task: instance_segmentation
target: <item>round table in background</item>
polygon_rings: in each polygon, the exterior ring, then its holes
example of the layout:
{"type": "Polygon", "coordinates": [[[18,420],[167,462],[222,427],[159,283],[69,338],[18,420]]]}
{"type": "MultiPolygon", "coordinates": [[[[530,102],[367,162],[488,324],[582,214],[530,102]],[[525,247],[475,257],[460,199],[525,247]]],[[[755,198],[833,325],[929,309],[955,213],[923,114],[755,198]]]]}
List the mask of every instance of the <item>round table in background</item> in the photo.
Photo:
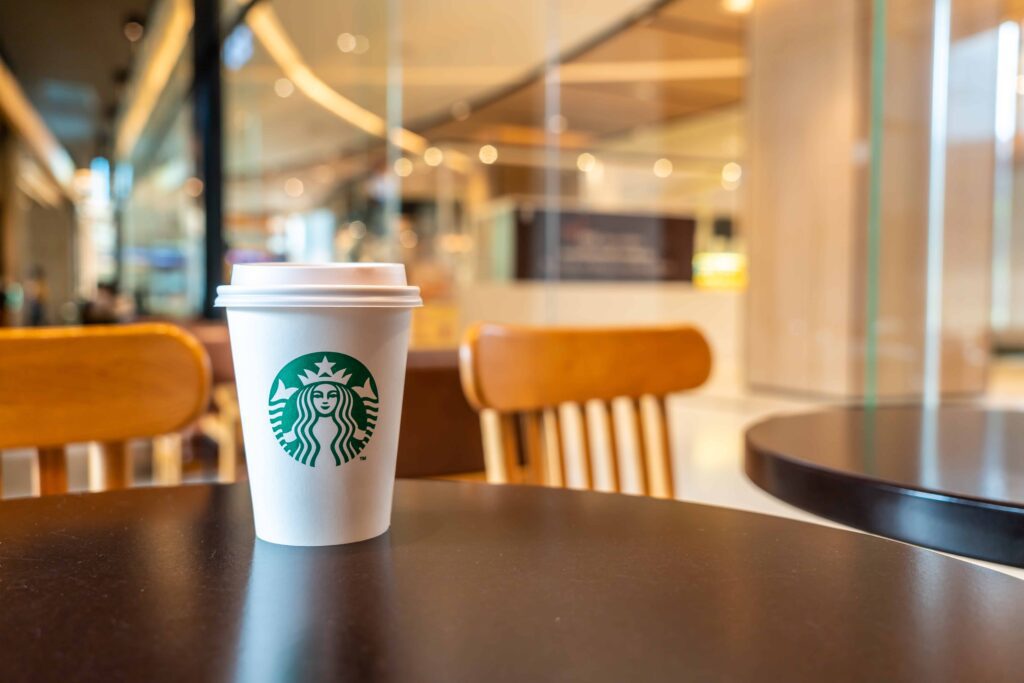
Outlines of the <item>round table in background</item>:
{"type": "Polygon", "coordinates": [[[877,534],[957,554],[1020,567],[1024,565],[1024,413],[949,404],[929,411],[917,406],[837,409],[768,419],[747,430],[745,471],[753,482],[776,497],[815,514],[877,534]]]}
{"type": "Polygon", "coordinates": [[[1024,667],[1024,584],[1014,578],[930,551],[858,533],[733,510],[620,495],[466,483],[398,481],[392,531],[378,539],[339,548],[289,548],[254,541],[247,486],[190,486],[0,502],[0,680],[479,681],[679,681],[1019,681],[1024,667]]]}

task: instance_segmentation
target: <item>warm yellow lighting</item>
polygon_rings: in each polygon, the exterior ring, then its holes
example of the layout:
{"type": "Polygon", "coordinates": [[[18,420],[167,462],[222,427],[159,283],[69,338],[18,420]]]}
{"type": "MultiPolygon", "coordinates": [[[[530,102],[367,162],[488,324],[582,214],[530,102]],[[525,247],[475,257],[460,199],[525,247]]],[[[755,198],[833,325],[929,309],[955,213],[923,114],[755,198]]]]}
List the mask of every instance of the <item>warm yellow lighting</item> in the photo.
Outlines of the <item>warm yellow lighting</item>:
{"type": "Polygon", "coordinates": [[[750,12],[753,6],[753,0],[722,0],[721,5],[722,9],[729,13],[740,14],[745,14],[750,12]]]}
{"type": "Polygon", "coordinates": [[[353,51],[356,54],[362,54],[368,51],[370,47],[370,43],[367,37],[363,35],[355,35],[355,43],[353,51]]]}
{"type": "Polygon", "coordinates": [[[721,177],[723,184],[737,185],[742,177],[742,169],[740,165],[734,162],[729,162],[724,165],[721,171],[721,177]]]}
{"type": "Polygon", "coordinates": [[[408,158],[402,157],[395,160],[393,166],[395,174],[401,177],[408,177],[413,171],[413,163],[408,158]]]}
{"type": "Polygon", "coordinates": [[[115,146],[115,157],[123,160],[130,156],[146,123],[149,119],[159,97],[163,93],[173,71],[188,41],[194,18],[192,3],[188,0],[172,0],[159,6],[158,15],[151,24],[150,37],[144,42],[134,72],[137,76],[130,83],[125,101],[129,103],[118,125],[115,146]]]}
{"type": "MultiPolygon", "coordinates": [[[[385,121],[382,117],[360,106],[333,89],[315,74],[305,61],[283,27],[270,3],[256,3],[246,16],[247,24],[274,61],[300,92],[327,111],[353,126],[377,138],[389,140],[404,151],[421,156],[430,143],[425,138],[407,129],[399,128],[389,131],[385,121]]],[[[471,166],[469,160],[465,155],[452,152],[446,156],[445,163],[458,171],[467,172],[471,166]]],[[[360,36],[354,36],[357,42],[360,36]]]]}
{"type": "Polygon", "coordinates": [[[561,84],[573,84],[710,80],[746,77],[748,70],[747,60],[741,58],[725,58],[666,60],[653,60],[618,62],[577,62],[566,64],[560,67],[559,80],[561,84]]]}
{"type": "MultiPolygon", "coordinates": [[[[316,103],[350,124],[376,137],[384,139],[387,133],[387,127],[383,118],[363,108],[334,90],[316,75],[304,61],[285,31],[272,7],[267,3],[258,3],[247,14],[246,22],[273,59],[300,91],[316,103]]],[[[419,154],[428,146],[426,140],[407,130],[403,140],[405,150],[419,154]]]]}
{"type": "Polygon", "coordinates": [[[576,165],[579,170],[585,173],[591,172],[596,166],[596,158],[592,154],[584,152],[577,157],[576,165]]]}
{"type": "Polygon", "coordinates": [[[344,53],[349,53],[354,51],[356,47],[356,39],[353,34],[345,32],[340,34],[337,39],[336,43],[339,50],[344,53]]]}
{"type": "Polygon", "coordinates": [[[287,179],[284,185],[284,191],[289,197],[296,198],[301,196],[304,192],[304,185],[301,180],[295,177],[287,179]]]}
{"type": "Polygon", "coordinates": [[[282,98],[286,98],[293,94],[295,88],[293,83],[288,78],[279,78],[275,81],[274,90],[277,95],[282,98]]]}
{"type": "Polygon", "coordinates": [[[660,178],[667,178],[673,173],[673,164],[668,158],[660,158],[653,164],[653,174],[660,178]]]}
{"type": "Polygon", "coordinates": [[[444,154],[438,147],[430,147],[425,150],[423,155],[424,161],[428,166],[435,167],[439,166],[444,161],[444,154]]]}
{"type": "Polygon", "coordinates": [[[48,174],[60,190],[56,191],[58,202],[61,189],[68,197],[73,197],[73,180],[75,172],[75,166],[70,156],[57,140],[28,100],[14,76],[0,58],[0,120],[7,120],[15,132],[27,145],[40,165],[42,174],[48,174]]]}
{"type": "Polygon", "coordinates": [[[189,197],[196,198],[201,195],[204,187],[202,180],[196,177],[189,177],[184,184],[184,191],[189,197]]]}
{"type": "Polygon", "coordinates": [[[481,162],[489,165],[495,163],[498,157],[498,150],[492,145],[487,144],[481,147],[478,155],[481,162]]]}
{"type": "Polygon", "coordinates": [[[747,260],[745,255],[733,252],[702,252],[694,255],[693,262],[693,283],[700,289],[741,289],[745,286],[747,279],[747,260]]]}

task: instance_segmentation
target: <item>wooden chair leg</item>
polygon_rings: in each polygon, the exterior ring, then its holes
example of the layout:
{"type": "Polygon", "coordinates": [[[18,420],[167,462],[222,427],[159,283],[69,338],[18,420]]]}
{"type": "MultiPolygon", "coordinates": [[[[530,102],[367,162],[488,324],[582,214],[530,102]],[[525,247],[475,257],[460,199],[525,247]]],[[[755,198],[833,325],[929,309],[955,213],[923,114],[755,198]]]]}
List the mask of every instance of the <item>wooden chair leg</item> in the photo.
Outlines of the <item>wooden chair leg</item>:
{"type": "Polygon", "coordinates": [[[180,484],[182,480],[182,436],[178,434],[170,434],[153,438],[153,473],[154,483],[171,486],[180,484]]]}
{"type": "Polygon", "coordinates": [[[38,449],[39,495],[50,495],[66,493],[68,489],[67,478],[67,466],[64,447],[60,446],[55,447],[42,447],[38,449]]]}

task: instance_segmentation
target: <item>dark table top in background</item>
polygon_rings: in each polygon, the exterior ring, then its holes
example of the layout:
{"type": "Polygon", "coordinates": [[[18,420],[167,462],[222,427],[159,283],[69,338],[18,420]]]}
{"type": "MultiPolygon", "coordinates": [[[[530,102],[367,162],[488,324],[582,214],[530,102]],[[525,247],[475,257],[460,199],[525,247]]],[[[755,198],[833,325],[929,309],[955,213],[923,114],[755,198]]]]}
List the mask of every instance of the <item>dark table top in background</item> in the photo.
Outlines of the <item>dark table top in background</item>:
{"type": "Polygon", "coordinates": [[[917,406],[839,409],[773,418],[753,426],[747,431],[746,472],[756,484],[779,498],[811,512],[874,533],[954,553],[1024,567],[1024,413],[949,404],[929,411],[917,406]]]}
{"type": "Polygon", "coordinates": [[[0,502],[0,680],[278,680],[537,681],[541,680],[860,681],[1019,681],[1024,670],[1024,583],[994,571],[885,539],[773,517],[679,502],[550,489],[400,480],[397,485],[393,529],[383,537],[351,546],[303,549],[254,542],[246,486],[192,486],[0,502]]]}

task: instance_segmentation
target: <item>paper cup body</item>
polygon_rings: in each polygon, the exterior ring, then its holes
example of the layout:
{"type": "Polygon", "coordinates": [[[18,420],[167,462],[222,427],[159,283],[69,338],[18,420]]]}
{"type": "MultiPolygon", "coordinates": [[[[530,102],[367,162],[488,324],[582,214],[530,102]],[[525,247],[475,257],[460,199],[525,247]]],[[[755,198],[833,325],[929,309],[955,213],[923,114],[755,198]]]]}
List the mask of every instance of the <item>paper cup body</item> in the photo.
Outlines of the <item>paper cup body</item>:
{"type": "MultiPolygon", "coordinates": [[[[317,546],[350,543],[376,537],[389,529],[411,315],[410,306],[368,305],[328,305],[322,298],[317,305],[287,305],[286,297],[271,305],[245,305],[244,293],[234,289],[234,299],[225,295],[252,501],[256,535],[263,540],[284,545],[317,546]]],[[[301,302],[325,295],[300,292],[301,302]]]]}

